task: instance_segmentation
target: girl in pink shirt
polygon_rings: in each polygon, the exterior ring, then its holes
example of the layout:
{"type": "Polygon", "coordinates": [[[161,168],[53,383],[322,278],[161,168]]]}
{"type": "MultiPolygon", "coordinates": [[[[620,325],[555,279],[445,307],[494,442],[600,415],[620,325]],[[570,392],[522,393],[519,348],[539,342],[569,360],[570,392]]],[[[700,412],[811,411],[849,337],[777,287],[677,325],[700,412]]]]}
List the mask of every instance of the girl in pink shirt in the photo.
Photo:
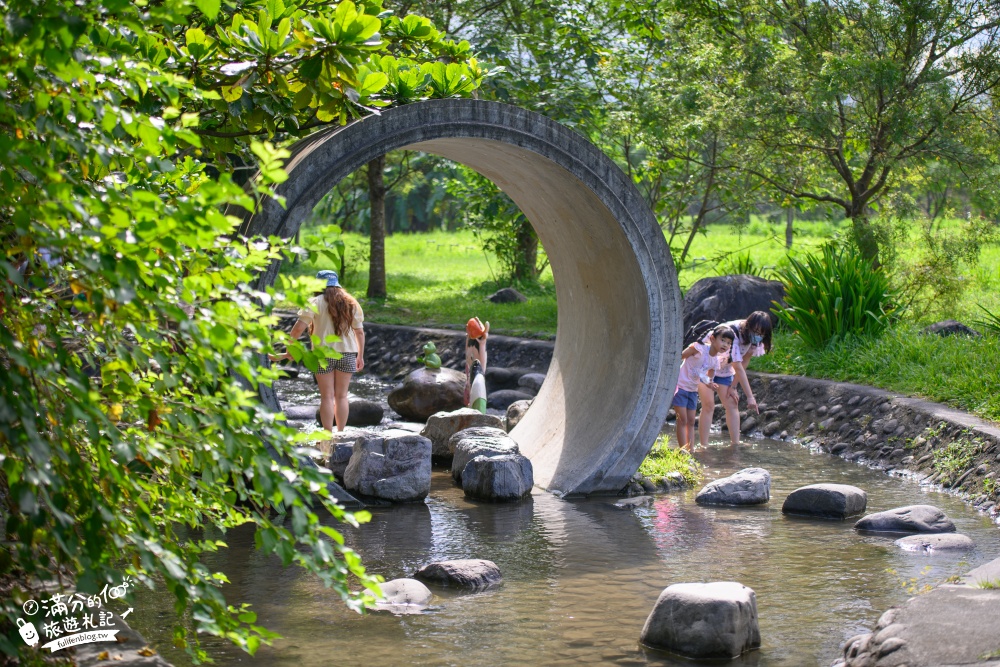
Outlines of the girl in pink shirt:
{"type": "Polygon", "coordinates": [[[672,405],[676,414],[676,436],[679,447],[689,452],[693,449],[695,415],[697,407],[699,386],[717,387],[713,380],[715,373],[720,368],[719,355],[727,354],[735,338],[733,331],[727,326],[721,325],[708,334],[705,342],[694,342],[681,353],[682,363],[672,405]]]}

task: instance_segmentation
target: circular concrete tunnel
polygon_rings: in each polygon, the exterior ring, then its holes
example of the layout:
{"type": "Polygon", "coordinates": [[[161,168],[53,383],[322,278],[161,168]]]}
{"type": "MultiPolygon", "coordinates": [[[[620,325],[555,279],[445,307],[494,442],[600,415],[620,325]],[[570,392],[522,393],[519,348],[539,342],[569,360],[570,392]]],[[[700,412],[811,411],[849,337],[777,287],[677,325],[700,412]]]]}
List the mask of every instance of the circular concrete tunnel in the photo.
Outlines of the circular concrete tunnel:
{"type": "MultiPolygon", "coordinates": [[[[637,469],[663,425],[677,377],[681,340],[681,299],[672,260],[661,229],[637,190],[617,165],[583,137],[545,117],[514,106],[476,100],[437,100],[405,105],[343,126],[326,128],[296,143],[286,167],[290,178],[276,189],[287,205],[266,198],[241,231],[248,235],[292,237],[319,201],[338,181],[378,156],[399,148],[427,152],[466,165],[490,179],[511,197],[532,224],[551,262],[558,305],[557,335],[552,362],[535,402],[511,434],[533,465],[536,485],[559,494],[615,493],[624,487],[637,469]]],[[[257,282],[260,288],[273,284],[280,267],[276,262],[257,282]]],[[[275,410],[279,407],[273,393],[264,388],[261,398],[275,410]]]]}

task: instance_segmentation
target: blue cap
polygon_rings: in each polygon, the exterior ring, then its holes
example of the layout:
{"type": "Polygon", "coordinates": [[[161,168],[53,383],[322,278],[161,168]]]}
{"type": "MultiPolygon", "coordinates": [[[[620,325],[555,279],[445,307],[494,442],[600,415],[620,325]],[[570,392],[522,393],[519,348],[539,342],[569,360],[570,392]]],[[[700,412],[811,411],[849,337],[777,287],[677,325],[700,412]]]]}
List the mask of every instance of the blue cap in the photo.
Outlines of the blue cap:
{"type": "Polygon", "coordinates": [[[322,280],[326,280],[326,287],[336,287],[340,286],[338,274],[332,270],[322,270],[317,273],[316,278],[322,280]]]}

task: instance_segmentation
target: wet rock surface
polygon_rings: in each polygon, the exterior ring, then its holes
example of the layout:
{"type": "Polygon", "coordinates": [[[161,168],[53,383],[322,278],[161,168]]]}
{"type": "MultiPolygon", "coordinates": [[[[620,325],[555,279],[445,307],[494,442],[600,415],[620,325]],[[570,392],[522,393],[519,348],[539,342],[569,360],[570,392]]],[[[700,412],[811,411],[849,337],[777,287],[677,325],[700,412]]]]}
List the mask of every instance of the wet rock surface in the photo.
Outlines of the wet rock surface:
{"type": "Polygon", "coordinates": [[[516,501],[530,494],[533,484],[533,470],[530,460],[518,453],[512,453],[499,456],[491,456],[479,455],[470,460],[465,466],[461,474],[461,484],[466,497],[477,500],[489,502],[509,502],[516,501]]]}
{"type": "Polygon", "coordinates": [[[768,471],[761,468],[746,468],[730,476],[716,480],[702,488],[696,496],[696,502],[701,505],[757,505],[769,502],[770,496],[770,475],[768,471]]]}
{"type": "Polygon", "coordinates": [[[942,534],[923,534],[910,536],[896,540],[895,544],[903,550],[920,553],[930,554],[946,552],[963,551],[973,549],[975,545],[972,539],[965,535],[956,533],[944,533],[942,534]]]}
{"type": "Polygon", "coordinates": [[[859,520],[855,525],[855,530],[871,532],[904,533],[946,533],[955,531],[955,525],[939,508],[929,505],[914,505],[892,509],[868,515],[859,520]]]}
{"type": "Polygon", "coordinates": [[[708,583],[682,583],[669,586],[660,595],[642,630],[640,641],[645,645],[669,651],[694,659],[731,659],[760,646],[761,640],[758,623],[755,592],[751,589],[736,582],[712,582],[708,583]]]}
{"type": "Polygon", "coordinates": [[[387,611],[397,615],[420,613],[429,606],[433,596],[432,592],[421,582],[415,579],[404,578],[384,582],[379,585],[382,595],[376,599],[375,610],[380,611],[387,611]]]}
{"type": "Polygon", "coordinates": [[[427,438],[404,431],[391,430],[376,434],[365,434],[354,442],[352,455],[344,473],[344,483],[347,488],[362,495],[394,502],[411,502],[423,500],[429,493],[431,481],[431,442],[427,438]]]}
{"type": "Polygon", "coordinates": [[[821,483],[798,488],[788,495],[783,503],[782,513],[832,519],[844,519],[864,512],[867,505],[867,493],[858,487],[848,485],[821,483]]]}
{"type": "Polygon", "coordinates": [[[464,469],[467,463],[478,456],[494,457],[520,453],[517,443],[502,429],[486,427],[473,427],[458,432],[451,437],[447,447],[453,452],[452,469],[452,476],[456,483],[461,484],[464,469]]]}
{"type": "Polygon", "coordinates": [[[480,559],[462,559],[437,562],[424,566],[413,576],[417,579],[444,586],[478,590],[490,588],[499,585],[502,581],[502,574],[497,565],[492,561],[480,559]]]}
{"type": "Polygon", "coordinates": [[[463,407],[465,377],[463,373],[447,368],[432,369],[426,368],[418,368],[407,375],[401,384],[388,395],[388,405],[405,419],[417,421],[425,421],[435,413],[453,411],[463,407]]]}
{"type": "Polygon", "coordinates": [[[451,462],[454,452],[449,446],[449,441],[454,434],[465,429],[475,427],[488,427],[502,430],[504,426],[503,419],[497,416],[481,413],[477,410],[469,408],[462,408],[454,411],[436,413],[428,418],[426,425],[421,431],[421,435],[431,440],[432,444],[432,455],[436,461],[447,464],[451,462]]]}

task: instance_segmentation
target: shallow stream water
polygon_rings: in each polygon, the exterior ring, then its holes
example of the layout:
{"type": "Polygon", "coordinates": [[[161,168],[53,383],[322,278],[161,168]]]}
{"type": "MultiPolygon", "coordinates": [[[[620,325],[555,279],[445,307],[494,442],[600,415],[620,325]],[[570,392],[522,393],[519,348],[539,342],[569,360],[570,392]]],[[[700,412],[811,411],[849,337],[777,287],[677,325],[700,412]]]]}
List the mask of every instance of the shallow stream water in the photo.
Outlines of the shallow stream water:
{"type": "MultiPolygon", "coordinates": [[[[637,638],[662,588],[680,582],[737,581],[756,590],[762,648],[728,665],[784,666],[829,665],[839,656],[842,641],[871,627],[883,611],[925,588],[1000,556],[1000,532],[989,520],[955,497],[788,442],[753,440],[737,448],[720,444],[698,452],[708,482],[746,467],[765,467],[772,475],[771,503],[761,508],[706,508],[694,503],[695,490],[658,497],[651,506],[625,511],[613,507],[616,498],[560,499],[539,490],[521,504],[493,505],[467,501],[445,470],[435,470],[431,493],[425,503],[373,509],[371,523],[342,533],[370,570],[389,579],[410,576],[424,564],[445,559],[482,558],[494,561],[505,576],[502,588],[467,596],[435,588],[434,606],[424,614],[398,617],[382,613],[359,616],[346,610],[336,595],[306,574],[254,553],[252,531],[236,530],[224,536],[229,548],[205,560],[228,575],[227,598],[251,603],[260,623],[284,635],[273,647],[261,647],[256,660],[214,638],[204,643],[219,664],[247,663],[304,667],[339,665],[702,665],[642,648],[637,638]],[[852,522],[808,520],[783,516],[780,509],[786,495],[799,486],[821,482],[852,484],[868,491],[868,513],[916,503],[938,505],[976,544],[975,550],[958,555],[931,556],[904,552],[893,545],[893,538],[857,534],[852,522]]],[[[186,654],[170,647],[171,602],[161,593],[140,595],[131,622],[175,665],[189,664],[186,654]]]]}

